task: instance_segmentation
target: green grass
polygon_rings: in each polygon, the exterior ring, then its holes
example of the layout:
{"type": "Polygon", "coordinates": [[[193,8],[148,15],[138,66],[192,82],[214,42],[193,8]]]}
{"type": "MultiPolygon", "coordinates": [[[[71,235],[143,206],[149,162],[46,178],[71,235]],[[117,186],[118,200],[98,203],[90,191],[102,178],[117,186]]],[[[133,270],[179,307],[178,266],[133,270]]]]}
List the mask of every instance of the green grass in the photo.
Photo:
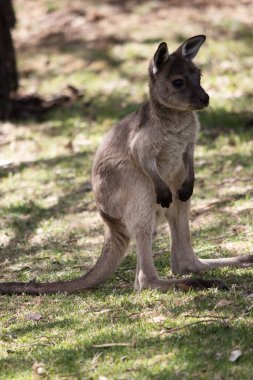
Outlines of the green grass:
{"type": "MultiPolygon", "coordinates": [[[[43,116],[42,120],[28,119],[3,125],[1,137],[7,141],[1,146],[0,161],[0,249],[1,281],[70,279],[83,273],[93,265],[101,250],[103,239],[103,229],[89,184],[94,153],[103,135],[122,117],[138,107],[147,97],[147,65],[159,41],[166,40],[171,51],[185,38],[205,32],[209,38],[196,60],[203,70],[203,85],[211,97],[211,106],[199,114],[202,126],[196,153],[197,182],[192,202],[191,224],[193,244],[197,254],[202,257],[223,257],[252,253],[253,235],[252,215],[253,211],[253,163],[252,90],[253,64],[251,40],[252,34],[246,15],[252,14],[252,6],[218,10],[219,17],[214,17],[211,8],[201,12],[193,8],[168,8],[149,2],[137,6],[126,16],[123,9],[118,8],[118,25],[112,17],[114,8],[103,18],[104,7],[95,9],[100,3],[87,2],[85,10],[90,17],[87,22],[90,27],[87,32],[75,30],[73,40],[65,38],[71,30],[71,22],[64,31],[65,36],[55,34],[55,20],[48,26],[45,39],[41,39],[41,16],[46,17],[48,21],[64,9],[71,15],[66,0],[39,0],[36,10],[32,0],[26,1],[18,0],[17,7],[21,30],[26,30],[27,13],[36,11],[36,17],[30,17],[28,25],[34,33],[32,40],[26,40],[24,49],[17,30],[17,46],[22,89],[27,92],[34,88],[45,97],[60,92],[68,83],[84,90],[84,99],[43,116]],[[2,160],[10,161],[9,165],[3,165],[2,160]],[[180,12],[181,24],[176,20],[180,12]]],[[[99,289],[82,295],[28,296],[0,297],[0,379],[33,379],[41,376],[48,379],[169,379],[248,380],[252,379],[253,329],[252,269],[221,269],[205,274],[205,278],[222,278],[231,287],[228,292],[212,290],[183,293],[172,291],[162,294],[156,291],[132,292],[136,262],[135,248],[131,245],[130,253],[116,274],[99,289]],[[229,355],[233,349],[240,349],[243,355],[234,363],[228,362],[229,355]],[[39,312],[43,317],[38,321],[29,321],[26,316],[32,312],[39,312]],[[215,321],[185,326],[214,315],[218,317],[215,321]],[[226,307],[215,307],[222,298],[232,302],[226,307]],[[124,343],[128,346],[94,347],[108,343],[124,343]],[[43,374],[39,376],[36,366],[43,369],[43,374]],[[168,328],[185,327],[174,332],[168,328]]],[[[161,275],[171,277],[169,261],[169,234],[164,226],[154,242],[155,263],[161,275]]]]}

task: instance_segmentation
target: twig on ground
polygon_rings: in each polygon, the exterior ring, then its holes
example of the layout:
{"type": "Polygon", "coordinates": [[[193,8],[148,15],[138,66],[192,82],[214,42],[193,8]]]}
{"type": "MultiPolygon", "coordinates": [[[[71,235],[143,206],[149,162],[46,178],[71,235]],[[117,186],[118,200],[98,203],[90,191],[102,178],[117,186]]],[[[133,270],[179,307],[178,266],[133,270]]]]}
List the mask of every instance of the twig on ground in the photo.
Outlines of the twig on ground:
{"type": "Polygon", "coordinates": [[[47,343],[43,343],[39,342],[37,343],[23,344],[18,346],[12,347],[15,349],[23,348],[24,347],[39,346],[49,346],[57,344],[55,342],[47,343]]]}
{"type": "Polygon", "coordinates": [[[93,348],[108,348],[116,346],[123,347],[133,347],[133,343],[106,343],[102,344],[92,345],[93,348]]]}
{"type": "Polygon", "coordinates": [[[161,335],[165,333],[172,333],[198,324],[205,323],[217,322],[217,319],[205,319],[203,320],[202,320],[191,323],[185,325],[180,327],[172,328],[164,326],[161,326],[165,329],[161,331],[159,335],[161,335]]]}
{"type": "Polygon", "coordinates": [[[165,249],[163,250],[162,250],[154,252],[153,256],[154,258],[159,257],[160,257],[165,254],[168,254],[169,252],[169,250],[165,249]]]}
{"type": "Polygon", "coordinates": [[[186,314],[188,315],[184,315],[184,317],[189,318],[207,318],[214,319],[212,318],[219,319],[228,319],[228,317],[221,316],[215,315],[194,315],[186,314]]]}

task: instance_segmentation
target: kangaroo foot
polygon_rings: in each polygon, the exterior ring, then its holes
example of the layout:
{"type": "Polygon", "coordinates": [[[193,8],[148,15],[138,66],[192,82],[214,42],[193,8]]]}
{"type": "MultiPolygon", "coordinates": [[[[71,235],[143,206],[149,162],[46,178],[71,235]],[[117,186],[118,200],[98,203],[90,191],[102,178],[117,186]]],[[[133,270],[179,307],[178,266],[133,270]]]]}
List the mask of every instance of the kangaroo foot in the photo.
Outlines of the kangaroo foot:
{"type": "Polygon", "coordinates": [[[179,265],[172,264],[172,272],[175,274],[179,274],[181,275],[193,273],[201,273],[211,269],[214,269],[222,267],[229,267],[246,268],[253,267],[253,255],[244,255],[246,256],[241,256],[225,258],[213,259],[196,259],[191,262],[184,261],[182,260],[179,265]]]}
{"type": "Polygon", "coordinates": [[[185,291],[189,291],[191,289],[200,289],[217,288],[220,290],[229,290],[229,288],[223,281],[216,279],[206,280],[199,278],[193,278],[191,279],[179,280],[179,282],[175,284],[175,288],[178,289],[185,291]]]}
{"type": "Polygon", "coordinates": [[[220,280],[216,279],[206,280],[199,278],[193,278],[189,279],[185,279],[179,280],[173,279],[169,280],[163,279],[156,279],[147,283],[137,286],[135,285],[135,290],[138,291],[145,289],[154,289],[162,291],[166,291],[171,288],[180,289],[178,290],[188,291],[191,289],[200,289],[217,288],[221,290],[229,290],[228,286],[220,280]]]}

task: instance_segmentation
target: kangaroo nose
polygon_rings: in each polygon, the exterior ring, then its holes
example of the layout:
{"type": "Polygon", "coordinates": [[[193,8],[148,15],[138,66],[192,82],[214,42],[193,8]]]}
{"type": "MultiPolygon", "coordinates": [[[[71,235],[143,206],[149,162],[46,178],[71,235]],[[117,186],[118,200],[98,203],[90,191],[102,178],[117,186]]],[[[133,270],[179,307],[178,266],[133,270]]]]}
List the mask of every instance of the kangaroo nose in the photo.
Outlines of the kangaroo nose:
{"type": "Polygon", "coordinates": [[[209,102],[209,95],[206,93],[201,96],[200,101],[206,106],[208,106],[209,102]]]}

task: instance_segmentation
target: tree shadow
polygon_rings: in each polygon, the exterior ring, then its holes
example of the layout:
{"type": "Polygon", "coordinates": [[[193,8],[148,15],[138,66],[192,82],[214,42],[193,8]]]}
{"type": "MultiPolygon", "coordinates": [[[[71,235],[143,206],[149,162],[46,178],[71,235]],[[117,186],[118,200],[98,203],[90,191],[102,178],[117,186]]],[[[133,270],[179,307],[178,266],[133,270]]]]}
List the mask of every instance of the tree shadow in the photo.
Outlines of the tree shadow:
{"type": "MultiPolygon", "coordinates": [[[[9,241],[7,245],[1,249],[1,263],[7,259],[11,262],[21,255],[31,254],[35,254],[38,248],[37,246],[29,246],[29,249],[19,248],[21,244],[27,242],[33,235],[39,224],[44,220],[48,220],[52,218],[58,218],[65,215],[78,213],[91,209],[90,203],[85,200],[85,196],[91,189],[91,185],[88,181],[74,188],[74,190],[67,192],[57,200],[57,203],[50,207],[44,207],[32,200],[26,203],[10,206],[1,211],[12,216],[5,219],[5,227],[9,228],[14,232],[14,236],[9,241]]],[[[11,175],[9,174],[19,173],[28,168],[46,168],[51,171],[55,166],[60,165],[71,167],[82,167],[84,160],[87,160],[88,152],[81,152],[70,155],[64,155],[49,159],[42,159],[34,161],[23,162],[18,165],[11,165],[0,172],[1,177],[11,175]]],[[[66,182],[70,179],[66,178],[66,182]]]]}
{"type": "MultiPolygon", "coordinates": [[[[157,336],[151,337],[149,333],[139,334],[136,340],[135,347],[110,347],[100,354],[103,361],[106,360],[107,355],[116,360],[121,357],[126,356],[126,361],[120,367],[121,374],[127,373],[141,374],[142,378],[149,379],[161,379],[189,377],[194,372],[202,375],[198,378],[204,378],[207,371],[223,373],[225,377],[231,372],[231,366],[227,366],[227,353],[237,346],[245,348],[240,367],[240,374],[245,372],[251,362],[251,356],[244,344],[242,337],[247,336],[247,341],[253,340],[253,333],[249,326],[248,322],[241,318],[236,324],[232,321],[227,324],[218,320],[210,324],[204,323],[184,329],[177,333],[165,333],[161,336],[157,329],[157,336]],[[160,367],[161,357],[158,363],[146,361],[140,365],[140,358],[144,357],[147,359],[156,357],[156,355],[168,355],[176,356],[176,363],[173,359],[173,364],[160,367]],[[222,335],[222,347],[216,342],[222,335]],[[220,348],[220,354],[217,358],[217,352],[220,348]],[[139,354],[136,359],[136,350],[139,354]]],[[[98,350],[94,345],[107,342],[108,336],[103,327],[94,333],[91,328],[92,338],[86,339],[85,320],[77,333],[79,338],[69,347],[56,348],[52,346],[41,348],[38,342],[38,347],[33,349],[33,356],[27,355],[27,348],[19,348],[9,353],[8,357],[0,360],[0,367],[4,370],[11,368],[19,368],[19,374],[31,367],[35,356],[38,360],[42,357],[44,363],[54,363],[50,371],[52,375],[61,374],[66,376],[72,374],[76,378],[82,378],[98,350]]],[[[136,331],[128,325],[127,333],[117,331],[118,323],[114,321],[113,332],[110,333],[110,341],[115,343],[129,341],[135,337],[136,331]]],[[[49,323],[48,328],[59,327],[66,328],[64,319],[61,323],[49,323]]],[[[43,332],[47,331],[47,325],[37,325],[34,330],[43,332]]],[[[75,327],[75,321],[67,321],[69,332],[75,327]]],[[[22,331],[16,331],[18,336],[22,331]]],[[[113,322],[108,322],[111,327],[113,322]]],[[[129,321],[125,321],[126,327],[129,321]]]]}
{"type": "Polygon", "coordinates": [[[0,168],[0,178],[7,177],[16,173],[20,173],[26,169],[31,168],[45,167],[51,169],[58,165],[63,165],[65,166],[71,163],[71,166],[76,166],[76,167],[80,166],[83,161],[88,158],[88,155],[92,152],[86,151],[84,152],[80,152],[73,154],[60,155],[56,157],[51,158],[41,159],[30,161],[23,161],[17,164],[12,164],[4,166],[0,168]]]}
{"type": "MultiPolygon", "coordinates": [[[[132,112],[138,109],[142,104],[132,100],[130,94],[125,89],[123,92],[116,88],[112,93],[108,93],[99,92],[94,96],[88,98],[84,96],[84,99],[75,99],[57,104],[50,109],[43,111],[43,108],[37,112],[36,110],[31,112],[25,109],[19,113],[18,117],[14,119],[17,129],[20,125],[23,127],[27,126],[28,129],[33,122],[40,122],[55,121],[58,123],[53,123],[44,127],[43,130],[43,134],[54,137],[58,136],[67,135],[71,136],[76,132],[76,128],[74,131],[72,120],[76,119],[85,121],[85,129],[88,134],[94,123],[102,123],[108,119],[112,120],[112,124],[132,112]]],[[[8,168],[0,168],[0,177],[5,175],[3,174],[8,171],[8,168]]],[[[45,100],[50,104],[51,100],[45,100]]],[[[23,166],[22,162],[19,166],[23,166]]]]}
{"type": "MultiPolygon", "coordinates": [[[[202,215],[208,213],[216,211],[214,210],[222,211],[223,214],[229,216],[227,217],[231,217],[231,215],[229,211],[224,209],[225,207],[230,205],[239,200],[245,200],[245,197],[246,193],[249,198],[253,197],[253,186],[251,189],[247,189],[244,193],[232,193],[228,196],[221,196],[219,200],[212,202],[208,203],[204,208],[198,209],[194,209],[191,213],[192,217],[194,218],[202,215]]],[[[238,159],[236,163],[240,162],[238,159]]],[[[246,163],[249,164],[248,160],[246,163]]],[[[222,220],[221,223],[223,223],[222,220]]]]}
{"type": "MultiPolygon", "coordinates": [[[[210,108],[204,111],[199,112],[199,116],[201,123],[201,127],[200,136],[199,140],[201,144],[206,145],[209,147],[213,147],[217,139],[221,136],[232,135],[230,134],[234,133],[240,136],[241,141],[247,141],[253,138],[253,130],[252,126],[253,120],[253,112],[247,111],[242,111],[238,112],[228,111],[224,108],[210,108]]],[[[235,102],[239,100],[234,100],[235,102]]]]}

